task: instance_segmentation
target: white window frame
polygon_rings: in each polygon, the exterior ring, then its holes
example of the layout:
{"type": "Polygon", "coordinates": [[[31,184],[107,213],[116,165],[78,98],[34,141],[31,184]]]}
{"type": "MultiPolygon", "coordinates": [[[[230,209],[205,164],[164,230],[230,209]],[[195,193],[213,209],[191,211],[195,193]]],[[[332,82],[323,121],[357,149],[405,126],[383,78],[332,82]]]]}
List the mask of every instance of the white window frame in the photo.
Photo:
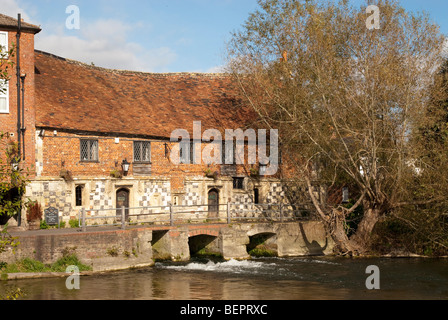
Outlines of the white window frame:
{"type": "MultiPolygon", "coordinates": [[[[6,58],[8,58],[8,54],[7,54],[9,49],[8,38],[8,32],[2,31],[0,31],[0,34],[2,34],[6,36],[5,39],[6,39],[6,43],[4,45],[6,48],[6,53],[5,51],[6,55],[7,53],[6,58]]],[[[2,45],[1,42],[0,45],[2,45]]]]}
{"type": "Polygon", "coordinates": [[[4,98],[6,101],[6,110],[0,110],[0,114],[8,114],[9,112],[9,83],[8,81],[4,81],[0,80],[0,86],[3,85],[2,82],[5,83],[4,85],[6,88],[5,92],[1,92],[0,90],[0,98],[4,98]]]}
{"type": "MultiPolygon", "coordinates": [[[[0,110],[0,114],[8,114],[9,112],[9,83],[7,80],[5,84],[6,88],[5,92],[1,92],[0,90],[0,98],[6,100],[6,110],[0,110]]],[[[5,35],[6,42],[3,44],[0,43],[0,46],[5,46],[5,50],[6,56],[3,58],[8,58],[8,54],[7,54],[9,49],[8,38],[8,32],[2,31],[0,31],[0,34],[5,35]]],[[[3,80],[2,82],[1,80],[0,85],[2,85],[3,80]]]]}

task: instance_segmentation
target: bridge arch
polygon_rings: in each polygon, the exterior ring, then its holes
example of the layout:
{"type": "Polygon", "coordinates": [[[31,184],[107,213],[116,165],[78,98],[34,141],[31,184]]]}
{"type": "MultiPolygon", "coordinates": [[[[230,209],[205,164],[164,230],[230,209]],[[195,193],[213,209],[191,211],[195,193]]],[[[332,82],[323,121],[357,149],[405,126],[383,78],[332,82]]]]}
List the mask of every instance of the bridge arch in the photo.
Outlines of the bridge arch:
{"type": "Polygon", "coordinates": [[[188,235],[190,237],[201,236],[199,235],[218,237],[219,235],[219,229],[215,228],[203,228],[199,229],[190,229],[188,235]]]}
{"type": "Polygon", "coordinates": [[[194,230],[189,230],[188,245],[190,253],[190,256],[222,256],[222,253],[220,252],[219,239],[219,230],[207,229],[198,229],[194,230]]]}
{"type": "Polygon", "coordinates": [[[246,246],[246,249],[249,255],[254,256],[278,256],[277,234],[273,232],[259,232],[258,233],[250,232],[249,238],[249,242],[246,246]]]}

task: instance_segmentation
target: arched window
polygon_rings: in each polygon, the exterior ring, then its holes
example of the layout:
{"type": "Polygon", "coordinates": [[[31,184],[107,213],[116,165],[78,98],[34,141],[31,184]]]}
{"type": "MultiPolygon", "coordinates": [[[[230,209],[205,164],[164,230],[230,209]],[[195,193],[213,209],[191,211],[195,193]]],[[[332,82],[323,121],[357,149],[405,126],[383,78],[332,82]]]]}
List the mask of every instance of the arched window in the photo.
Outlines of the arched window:
{"type": "Polygon", "coordinates": [[[83,204],[83,191],[84,187],[83,185],[79,185],[77,186],[76,186],[75,190],[76,206],[82,206],[83,204]]]}

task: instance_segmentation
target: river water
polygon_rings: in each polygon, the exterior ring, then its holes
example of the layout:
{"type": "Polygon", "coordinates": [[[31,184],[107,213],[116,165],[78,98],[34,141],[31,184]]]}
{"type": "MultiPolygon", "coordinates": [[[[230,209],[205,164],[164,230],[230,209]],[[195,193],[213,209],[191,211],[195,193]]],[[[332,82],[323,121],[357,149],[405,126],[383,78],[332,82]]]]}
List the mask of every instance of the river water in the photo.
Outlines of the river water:
{"type": "Polygon", "coordinates": [[[246,261],[225,261],[200,259],[182,263],[167,262],[157,263],[154,267],[117,272],[101,275],[80,277],[80,290],[67,290],[64,278],[9,281],[6,286],[17,286],[26,292],[24,299],[37,300],[167,300],[265,300],[376,299],[412,300],[416,299],[448,300],[448,259],[354,259],[331,257],[301,257],[299,258],[259,258],[246,261]],[[366,268],[371,265],[378,265],[380,290],[370,290],[366,289],[366,279],[371,275],[366,273],[366,268]]]}

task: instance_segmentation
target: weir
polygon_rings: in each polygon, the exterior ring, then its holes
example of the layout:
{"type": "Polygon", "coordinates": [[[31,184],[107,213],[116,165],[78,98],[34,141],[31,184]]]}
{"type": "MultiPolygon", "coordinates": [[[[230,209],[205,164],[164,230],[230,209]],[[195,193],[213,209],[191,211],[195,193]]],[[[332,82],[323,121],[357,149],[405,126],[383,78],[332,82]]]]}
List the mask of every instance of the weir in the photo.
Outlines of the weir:
{"type": "Polygon", "coordinates": [[[267,249],[279,257],[318,255],[327,255],[332,253],[333,244],[330,237],[326,233],[322,223],[315,221],[304,221],[302,222],[267,223],[216,224],[200,225],[186,225],[175,227],[136,227],[125,230],[109,229],[98,229],[94,232],[80,232],[76,230],[46,230],[12,233],[20,243],[14,255],[11,249],[0,255],[0,261],[9,262],[25,258],[31,258],[47,263],[53,263],[64,255],[68,251],[75,252],[81,261],[92,266],[94,271],[117,270],[135,267],[152,266],[157,260],[188,261],[193,255],[200,254],[219,256],[227,260],[235,259],[239,260],[250,259],[250,252],[256,248],[267,249]]]}

